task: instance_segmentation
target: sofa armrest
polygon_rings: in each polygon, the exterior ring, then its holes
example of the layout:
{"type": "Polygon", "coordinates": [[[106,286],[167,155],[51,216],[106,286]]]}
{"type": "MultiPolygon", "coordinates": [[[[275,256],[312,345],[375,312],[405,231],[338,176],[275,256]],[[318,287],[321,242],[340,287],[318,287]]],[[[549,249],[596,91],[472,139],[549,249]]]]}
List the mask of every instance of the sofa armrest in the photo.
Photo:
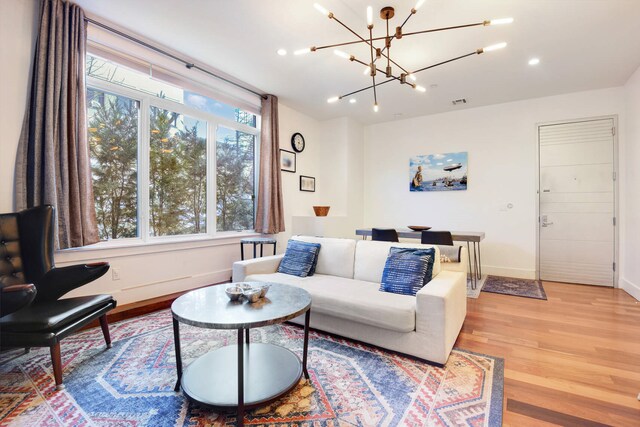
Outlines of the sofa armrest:
{"type": "Polygon", "coordinates": [[[276,273],[284,254],[280,254],[278,255],[269,256],[242,261],[238,261],[233,264],[233,274],[232,278],[233,282],[240,282],[245,280],[248,275],[257,274],[276,273]]]}
{"type": "MultiPolygon", "coordinates": [[[[442,356],[439,360],[446,360],[456,340],[466,316],[467,301],[466,296],[466,273],[462,272],[443,270],[416,294],[416,332],[425,335],[429,342],[439,346],[437,350],[442,356]]],[[[437,360],[440,363],[445,363],[437,360]]]]}
{"type": "Polygon", "coordinates": [[[463,246],[461,249],[460,258],[460,262],[451,262],[449,263],[441,262],[441,270],[452,271],[462,272],[468,275],[469,254],[467,248],[463,246]]]}

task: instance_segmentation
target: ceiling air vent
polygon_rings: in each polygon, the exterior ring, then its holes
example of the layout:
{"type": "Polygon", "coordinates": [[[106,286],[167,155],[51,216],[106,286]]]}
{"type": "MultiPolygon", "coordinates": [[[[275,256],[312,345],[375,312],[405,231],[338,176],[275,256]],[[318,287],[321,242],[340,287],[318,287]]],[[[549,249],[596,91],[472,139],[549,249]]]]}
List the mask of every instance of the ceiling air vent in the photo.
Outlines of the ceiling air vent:
{"type": "Polygon", "coordinates": [[[464,98],[460,98],[462,99],[453,100],[452,103],[454,106],[466,104],[467,102],[468,101],[464,98]]]}

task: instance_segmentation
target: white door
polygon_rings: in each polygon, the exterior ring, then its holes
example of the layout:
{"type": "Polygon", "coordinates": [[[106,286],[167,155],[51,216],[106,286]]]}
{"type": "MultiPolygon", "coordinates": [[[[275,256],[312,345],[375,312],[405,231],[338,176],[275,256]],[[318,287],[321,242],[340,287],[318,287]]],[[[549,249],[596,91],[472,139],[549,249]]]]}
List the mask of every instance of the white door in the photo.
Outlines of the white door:
{"type": "Polygon", "coordinates": [[[539,146],[539,192],[539,267],[541,280],[608,286],[613,286],[615,265],[615,208],[614,119],[603,119],[538,126],[539,146]]]}

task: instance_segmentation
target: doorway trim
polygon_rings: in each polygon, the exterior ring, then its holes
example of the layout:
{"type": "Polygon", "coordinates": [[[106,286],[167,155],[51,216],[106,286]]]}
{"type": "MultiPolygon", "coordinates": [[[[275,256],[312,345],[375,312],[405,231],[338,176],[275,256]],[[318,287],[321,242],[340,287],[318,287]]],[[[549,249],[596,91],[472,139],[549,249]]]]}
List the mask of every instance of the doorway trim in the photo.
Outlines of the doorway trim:
{"type": "Polygon", "coordinates": [[[585,122],[606,119],[612,119],[615,130],[613,141],[613,148],[614,192],[614,216],[616,220],[614,228],[614,257],[615,268],[613,278],[613,288],[619,288],[619,274],[620,270],[619,255],[620,230],[619,199],[619,135],[620,131],[618,121],[618,114],[552,121],[538,122],[535,125],[535,174],[535,211],[536,233],[536,272],[535,274],[536,280],[540,280],[540,156],[539,135],[540,127],[544,126],[553,125],[585,122]]]}

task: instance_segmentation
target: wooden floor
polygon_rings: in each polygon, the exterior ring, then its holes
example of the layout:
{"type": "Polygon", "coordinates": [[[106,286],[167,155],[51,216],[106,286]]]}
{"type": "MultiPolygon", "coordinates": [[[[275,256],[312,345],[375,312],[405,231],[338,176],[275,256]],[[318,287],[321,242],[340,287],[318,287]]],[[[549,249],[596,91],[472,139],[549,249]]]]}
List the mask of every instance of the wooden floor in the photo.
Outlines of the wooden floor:
{"type": "Polygon", "coordinates": [[[640,427],[640,403],[637,399],[640,388],[640,303],[623,291],[618,289],[544,282],[548,301],[481,292],[479,299],[468,299],[468,314],[456,346],[460,348],[505,358],[504,425],[521,427],[554,425],[575,426],[607,425],[640,427]]]}

